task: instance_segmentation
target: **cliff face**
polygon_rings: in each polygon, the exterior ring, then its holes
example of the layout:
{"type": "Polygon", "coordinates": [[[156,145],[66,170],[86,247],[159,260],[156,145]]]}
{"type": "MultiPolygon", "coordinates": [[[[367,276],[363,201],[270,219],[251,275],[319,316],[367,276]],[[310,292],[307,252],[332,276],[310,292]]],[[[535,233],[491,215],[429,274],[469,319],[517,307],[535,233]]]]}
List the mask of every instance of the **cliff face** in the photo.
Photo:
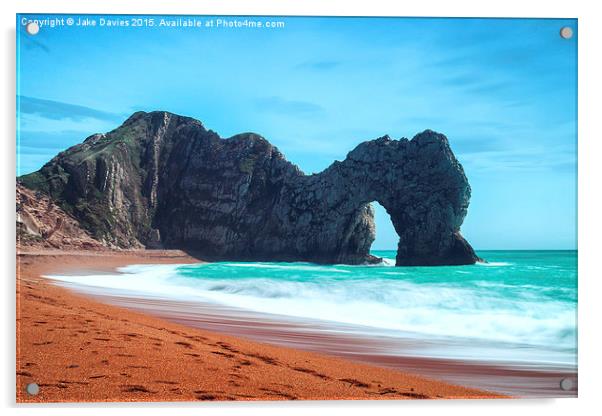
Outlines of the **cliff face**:
{"type": "Polygon", "coordinates": [[[47,196],[23,187],[17,183],[16,202],[16,222],[17,244],[19,248],[33,248],[40,249],[47,248],[93,250],[97,251],[106,249],[103,245],[91,237],[89,233],[82,229],[76,219],[66,213],[47,196]]]}
{"type": "Polygon", "coordinates": [[[164,112],[134,113],[121,127],[109,133],[96,135],[58,155],[37,172],[19,178],[25,186],[47,193],[68,213],[78,219],[84,228],[103,244],[121,247],[176,248],[188,250],[209,259],[296,261],[354,264],[377,261],[368,252],[376,234],[370,202],[377,201],[385,207],[400,237],[397,259],[397,265],[471,264],[478,259],[471,247],[460,235],[459,229],[466,214],[470,196],[470,186],[444,135],[426,131],[411,139],[392,140],[386,137],[360,144],[344,161],[335,163],[319,174],[305,175],[264,138],[250,132],[223,140],[196,120],[164,112]]]}

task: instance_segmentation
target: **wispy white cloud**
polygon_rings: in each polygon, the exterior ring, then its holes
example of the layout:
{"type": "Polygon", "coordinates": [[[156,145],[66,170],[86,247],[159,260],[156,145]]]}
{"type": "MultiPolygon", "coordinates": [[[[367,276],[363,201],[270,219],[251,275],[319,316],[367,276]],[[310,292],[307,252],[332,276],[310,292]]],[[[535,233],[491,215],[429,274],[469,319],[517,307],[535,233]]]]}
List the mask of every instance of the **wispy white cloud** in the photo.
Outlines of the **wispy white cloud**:
{"type": "Polygon", "coordinates": [[[18,97],[19,109],[22,114],[32,114],[53,120],[68,120],[79,121],[85,119],[93,119],[115,121],[123,118],[118,114],[100,110],[80,105],[67,103],[60,101],[49,100],[26,96],[22,95],[18,97]]]}

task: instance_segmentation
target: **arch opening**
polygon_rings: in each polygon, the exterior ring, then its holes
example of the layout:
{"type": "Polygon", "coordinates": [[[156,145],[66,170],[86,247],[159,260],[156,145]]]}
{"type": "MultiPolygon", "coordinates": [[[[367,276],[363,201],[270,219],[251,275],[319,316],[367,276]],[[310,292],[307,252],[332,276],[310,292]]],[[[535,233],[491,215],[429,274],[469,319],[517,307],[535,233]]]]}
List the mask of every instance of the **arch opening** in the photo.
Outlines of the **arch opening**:
{"type": "Polygon", "coordinates": [[[374,211],[375,232],[376,232],[375,238],[370,248],[370,253],[375,256],[384,258],[395,259],[397,255],[397,250],[399,239],[399,237],[393,225],[392,219],[384,207],[377,201],[371,201],[371,205],[374,211]]]}

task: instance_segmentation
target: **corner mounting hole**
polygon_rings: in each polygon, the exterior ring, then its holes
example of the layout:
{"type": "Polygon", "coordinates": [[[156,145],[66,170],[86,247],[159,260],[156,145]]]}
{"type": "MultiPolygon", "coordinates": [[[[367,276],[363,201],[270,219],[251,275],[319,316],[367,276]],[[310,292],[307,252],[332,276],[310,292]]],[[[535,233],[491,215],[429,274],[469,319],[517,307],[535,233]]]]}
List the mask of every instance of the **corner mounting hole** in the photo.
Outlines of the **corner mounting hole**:
{"type": "Polygon", "coordinates": [[[569,39],[573,37],[573,31],[571,27],[565,26],[566,27],[562,27],[560,31],[560,36],[564,39],[569,39]]]}
{"type": "Polygon", "coordinates": [[[29,35],[35,35],[39,33],[40,29],[40,27],[38,23],[34,21],[33,22],[29,22],[25,27],[26,31],[29,35]]]}
{"type": "Polygon", "coordinates": [[[30,395],[37,395],[39,392],[39,385],[36,383],[28,383],[26,387],[26,392],[30,395]]]}
{"type": "Polygon", "coordinates": [[[560,386],[561,390],[567,391],[572,390],[574,386],[574,381],[569,378],[563,378],[560,382],[560,386]]]}

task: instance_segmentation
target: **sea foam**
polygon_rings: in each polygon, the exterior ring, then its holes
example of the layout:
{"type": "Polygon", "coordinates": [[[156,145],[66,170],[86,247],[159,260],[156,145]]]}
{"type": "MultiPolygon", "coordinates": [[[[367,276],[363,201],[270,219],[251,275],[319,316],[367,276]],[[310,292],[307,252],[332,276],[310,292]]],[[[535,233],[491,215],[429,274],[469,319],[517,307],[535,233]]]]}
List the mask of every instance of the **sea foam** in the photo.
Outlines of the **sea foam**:
{"type": "MultiPolygon", "coordinates": [[[[516,266],[503,274],[496,267],[478,268],[468,266],[433,268],[394,268],[387,266],[327,266],[304,263],[240,263],[228,262],[191,265],[133,265],[119,269],[120,274],[84,276],[48,276],[56,280],[85,286],[92,290],[121,294],[180,300],[209,302],[276,315],[319,320],[370,328],[388,336],[477,340],[495,343],[507,343],[566,352],[565,360],[571,361],[576,349],[576,299],[570,284],[560,287],[545,284],[553,273],[516,266]],[[530,279],[524,279],[523,273],[533,273],[530,279]],[[517,274],[523,276],[523,280],[516,281],[517,274]]],[[[554,268],[560,279],[567,270],[554,268]]],[[[492,262],[499,265],[512,265],[507,262],[492,262]]]]}

